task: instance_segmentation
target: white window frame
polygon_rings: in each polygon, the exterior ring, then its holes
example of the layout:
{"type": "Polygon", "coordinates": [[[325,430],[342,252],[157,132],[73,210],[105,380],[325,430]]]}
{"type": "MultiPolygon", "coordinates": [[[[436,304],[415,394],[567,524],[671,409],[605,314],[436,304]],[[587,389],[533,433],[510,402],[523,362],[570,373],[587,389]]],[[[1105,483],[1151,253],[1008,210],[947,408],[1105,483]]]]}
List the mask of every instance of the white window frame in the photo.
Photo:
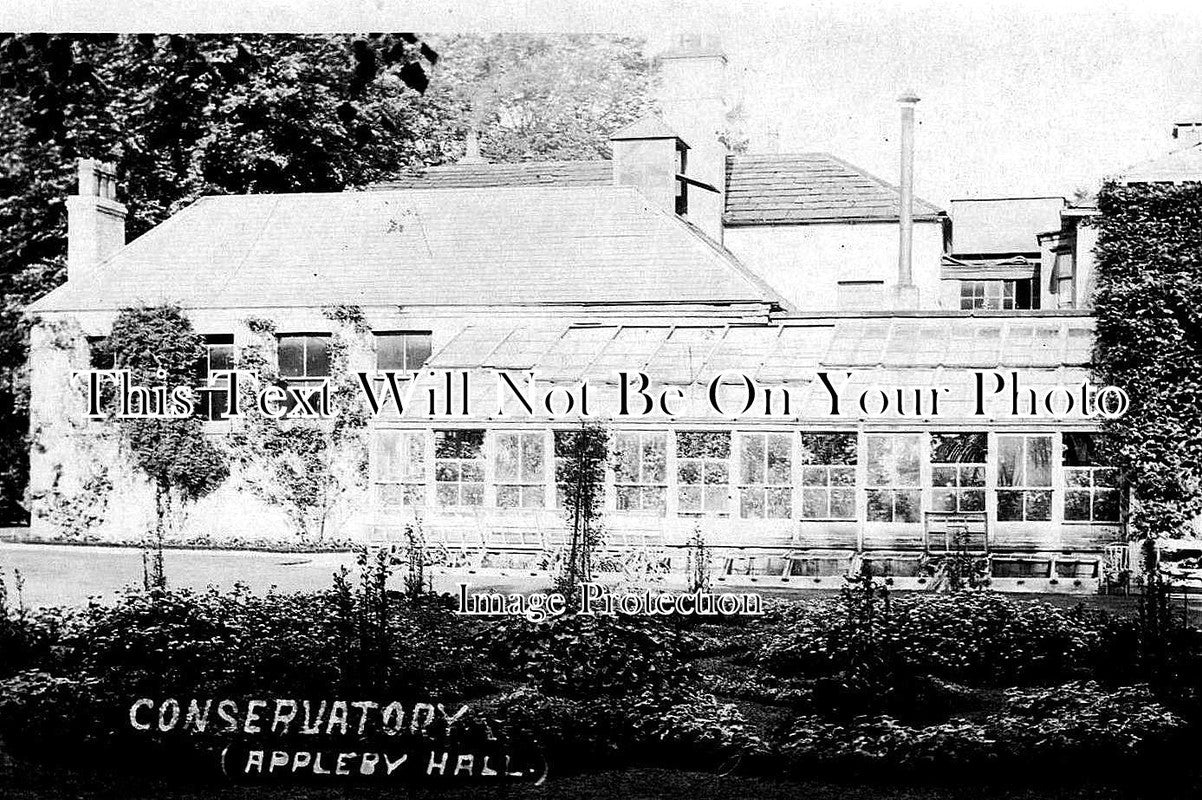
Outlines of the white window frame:
{"type": "Polygon", "coordinates": [[[1061,460],[1061,444],[1059,435],[1054,433],[1021,431],[998,433],[995,438],[996,445],[991,454],[991,459],[995,464],[996,483],[994,490],[996,499],[995,512],[998,523],[1046,523],[1057,522],[1056,515],[1056,487],[1064,482],[1058,473],[1061,460]],[[1048,485],[1030,484],[1027,478],[1027,463],[1030,441],[1036,438],[1048,439],[1050,444],[1048,485]],[[1015,484],[1001,484],[1001,459],[1006,439],[1021,439],[1023,443],[1019,461],[1022,473],[1015,484]],[[1018,519],[1003,519],[1000,514],[1002,494],[1021,492],[1022,517],[1018,519]],[[1030,518],[1028,512],[1028,494],[1048,493],[1048,515],[1046,519],[1030,518]]]}
{"type": "Polygon", "coordinates": [[[545,430],[515,429],[513,430],[493,430],[492,435],[492,445],[493,483],[495,495],[495,507],[499,509],[514,510],[545,508],[547,501],[547,451],[546,444],[547,434],[545,430]],[[502,440],[508,437],[518,438],[517,461],[518,473],[513,480],[505,479],[501,474],[501,461],[502,440]],[[527,452],[522,444],[529,441],[536,441],[540,462],[537,476],[528,477],[524,475],[527,452]],[[505,505],[501,503],[502,489],[517,489],[519,501],[517,505],[505,505]],[[528,493],[533,495],[537,489],[538,502],[531,504],[526,502],[528,493]]]}
{"type": "Polygon", "coordinates": [[[770,431],[743,431],[735,431],[733,452],[737,457],[734,466],[737,492],[733,500],[737,507],[737,516],[741,519],[764,520],[791,520],[796,518],[798,500],[797,493],[797,467],[796,436],[795,432],[770,431]],[[770,437],[778,437],[786,441],[789,460],[788,483],[769,483],[768,441],[770,437]],[[748,440],[753,437],[762,437],[764,442],[762,469],[764,482],[752,483],[743,473],[743,452],[748,440]],[[760,495],[760,506],[765,512],[761,515],[748,515],[744,513],[744,493],[755,491],[760,495]],[[782,494],[788,501],[788,513],[783,516],[775,516],[768,513],[772,505],[769,500],[770,493],[782,494]]]}
{"type": "Polygon", "coordinates": [[[433,461],[434,505],[444,509],[477,509],[488,505],[488,489],[490,485],[488,470],[488,430],[479,428],[437,428],[433,430],[431,438],[435,455],[433,461]],[[467,431],[478,431],[482,433],[482,440],[479,457],[472,458],[454,457],[450,458],[437,456],[437,441],[439,433],[459,433],[467,431]],[[465,487],[480,485],[480,503],[464,503],[465,487]],[[453,484],[456,488],[456,503],[444,503],[438,489],[453,484]],[[458,475],[455,480],[440,480],[438,476],[441,466],[454,466],[458,475]],[[465,466],[478,467],[480,471],[480,480],[464,481],[463,470],[465,466]]]}
{"type": "Polygon", "coordinates": [[[865,469],[864,475],[865,519],[868,524],[919,524],[923,522],[922,518],[926,493],[925,486],[929,484],[929,476],[924,471],[924,463],[929,463],[926,453],[926,448],[929,438],[925,431],[873,431],[865,433],[863,458],[865,469]],[[871,440],[875,438],[887,438],[895,440],[902,437],[914,439],[916,444],[916,465],[918,472],[915,484],[889,483],[873,483],[871,456],[872,451],[871,440]],[[890,513],[888,519],[871,519],[871,497],[877,492],[888,492],[890,513]],[[911,510],[916,519],[907,520],[899,518],[897,501],[900,494],[916,494],[911,510]]]}
{"type": "Polygon", "coordinates": [[[375,432],[376,441],[374,451],[373,483],[375,487],[377,505],[382,508],[423,508],[428,506],[430,474],[430,443],[427,429],[381,428],[375,432]],[[407,451],[420,453],[420,464],[403,464],[396,478],[383,475],[382,453],[383,437],[394,435],[412,442],[407,451]],[[381,486],[401,486],[401,503],[385,503],[381,486]],[[410,502],[411,491],[415,494],[419,502],[410,502]]]}
{"type": "Polygon", "coordinates": [[[617,514],[667,517],[673,509],[669,508],[670,490],[673,484],[671,469],[672,465],[673,441],[668,430],[630,430],[616,430],[612,436],[614,461],[613,472],[613,488],[614,510],[617,514]],[[617,471],[623,437],[633,437],[638,451],[637,464],[638,473],[633,480],[620,480],[617,471]],[[663,481],[646,480],[645,446],[655,438],[663,441],[664,467],[663,481]],[[623,489],[637,489],[639,500],[638,507],[621,508],[620,497],[623,489]],[[658,507],[648,507],[646,500],[648,492],[660,491],[663,501],[658,507]]]}
{"type": "Polygon", "coordinates": [[[801,501],[795,512],[794,516],[803,521],[856,521],[858,513],[857,498],[859,479],[860,449],[859,437],[855,431],[801,431],[799,443],[799,456],[795,469],[798,474],[797,483],[801,501]],[[804,463],[805,446],[804,441],[806,436],[849,436],[854,443],[853,461],[849,464],[804,463]],[[807,493],[821,492],[825,497],[826,514],[813,516],[806,514],[806,499],[807,493]],[[836,515],[831,513],[832,501],[835,492],[849,492],[851,497],[851,509],[849,515],[836,515]],[[850,473],[852,480],[851,484],[833,483],[835,473],[850,473]],[[824,483],[810,483],[809,476],[823,474],[824,483]]]}
{"type": "Polygon", "coordinates": [[[671,477],[676,501],[676,515],[684,517],[717,516],[722,517],[731,517],[731,464],[734,447],[734,432],[730,430],[705,430],[682,428],[675,431],[673,448],[675,455],[675,467],[671,477]],[[682,434],[725,435],[727,439],[727,455],[723,457],[699,456],[681,456],[680,451],[682,434]],[[683,496],[686,489],[699,490],[700,508],[686,510],[683,496]],[[697,483],[686,483],[681,480],[681,470],[691,465],[696,467],[701,480],[697,483]],[[710,510],[709,500],[715,497],[721,498],[721,510],[710,510]],[[725,474],[725,480],[718,482],[709,482],[707,478],[720,472],[725,474]]]}

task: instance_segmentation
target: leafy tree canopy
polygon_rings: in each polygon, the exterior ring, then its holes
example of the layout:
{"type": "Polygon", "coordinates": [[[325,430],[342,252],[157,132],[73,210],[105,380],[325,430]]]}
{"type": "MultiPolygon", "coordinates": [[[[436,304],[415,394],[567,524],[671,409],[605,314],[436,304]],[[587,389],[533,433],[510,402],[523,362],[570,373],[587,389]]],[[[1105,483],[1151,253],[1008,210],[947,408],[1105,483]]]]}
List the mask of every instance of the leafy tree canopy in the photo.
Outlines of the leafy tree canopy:
{"type": "Polygon", "coordinates": [[[136,237],[204,194],[334,191],[366,185],[408,168],[451,160],[462,155],[464,134],[473,123],[481,127],[485,153],[492,160],[599,158],[608,152],[608,132],[645,112],[652,65],[637,40],[587,36],[459,36],[423,40],[412,34],[328,35],[28,35],[0,38],[0,360],[0,521],[23,516],[28,394],[24,369],[27,333],[20,309],[65,279],[66,195],[73,193],[75,158],[93,157],[116,162],[121,200],[129,206],[128,236],[136,237]]]}
{"type": "Polygon", "coordinates": [[[429,95],[462,112],[462,125],[479,129],[482,155],[491,162],[609,158],[609,134],[654,110],[651,98],[655,80],[655,62],[645,54],[642,40],[591,35],[544,36],[527,34],[501,34],[493,35],[456,35],[433,40],[444,57],[429,95]]]}

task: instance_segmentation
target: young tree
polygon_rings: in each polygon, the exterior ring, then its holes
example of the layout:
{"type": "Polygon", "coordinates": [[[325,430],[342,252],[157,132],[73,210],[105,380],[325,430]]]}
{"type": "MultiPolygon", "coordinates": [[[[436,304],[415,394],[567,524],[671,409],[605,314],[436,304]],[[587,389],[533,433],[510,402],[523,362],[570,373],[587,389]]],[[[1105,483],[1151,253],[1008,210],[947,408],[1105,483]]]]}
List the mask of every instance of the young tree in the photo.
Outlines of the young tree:
{"type": "MultiPolygon", "coordinates": [[[[214,490],[228,477],[229,469],[225,454],[206,437],[201,420],[194,416],[183,418],[121,419],[119,423],[123,440],[135,464],[152,485],[155,499],[154,559],[148,583],[161,587],[165,584],[162,561],[162,547],[165,536],[178,524],[188,505],[214,490]]],[[[178,306],[130,308],[119,311],[108,340],[115,368],[129,370],[132,384],[139,386],[192,386],[196,365],[203,353],[202,339],[178,306]]]]}
{"type": "Polygon", "coordinates": [[[557,470],[558,489],[562,496],[565,516],[569,527],[568,550],[556,582],[556,589],[567,597],[574,597],[581,583],[588,583],[592,577],[592,556],[602,540],[601,516],[603,511],[605,473],[608,456],[609,433],[602,425],[584,423],[579,430],[562,433],[563,463],[557,470]]]}

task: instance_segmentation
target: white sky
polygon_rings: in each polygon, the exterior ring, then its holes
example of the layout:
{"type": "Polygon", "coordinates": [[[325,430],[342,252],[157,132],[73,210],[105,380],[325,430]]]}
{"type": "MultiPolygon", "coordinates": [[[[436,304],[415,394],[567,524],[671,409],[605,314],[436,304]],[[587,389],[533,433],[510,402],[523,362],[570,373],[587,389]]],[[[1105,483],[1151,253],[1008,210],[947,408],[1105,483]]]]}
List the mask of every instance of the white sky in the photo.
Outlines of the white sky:
{"type": "Polygon", "coordinates": [[[953,197],[1069,194],[1077,187],[1095,187],[1102,177],[1172,149],[1171,124],[1187,116],[1202,118],[1202,2],[1192,9],[1144,4],[1145,11],[1099,2],[1065,8],[1052,3],[1032,4],[864,6],[854,3],[791,14],[770,26],[741,28],[728,45],[731,69],[742,84],[749,131],[779,125],[782,150],[827,150],[892,181],[897,173],[897,94],[911,86],[920,97],[916,143],[916,192],[940,204],[953,197]]]}
{"type": "Polygon", "coordinates": [[[1018,0],[977,2],[738,0],[427,0],[46,0],[40,3],[0,0],[0,28],[23,30],[379,30],[454,31],[540,30],[625,32],[663,41],[680,29],[720,31],[743,95],[750,133],[777,126],[783,150],[827,150],[893,181],[897,171],[895,97],[910,86],[919,94],[916,179],[917,193],[941,205],[952,197],[1069,194],[1075,187],[1095,187],[1102,177],[1171,149],[1170,125],[1180,117],[1202,115],[1202,4],[1159,0],[1018,0]]]}

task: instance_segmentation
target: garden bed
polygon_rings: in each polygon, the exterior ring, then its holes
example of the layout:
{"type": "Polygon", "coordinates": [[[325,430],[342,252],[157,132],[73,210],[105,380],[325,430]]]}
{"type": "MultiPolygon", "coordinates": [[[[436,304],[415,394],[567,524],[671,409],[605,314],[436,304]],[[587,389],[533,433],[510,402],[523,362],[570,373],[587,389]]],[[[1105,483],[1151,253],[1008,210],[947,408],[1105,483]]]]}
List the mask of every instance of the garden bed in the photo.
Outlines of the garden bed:
{"type": "MultiPolygon", "coordinates": [[[[916,787],[910,797],[953,797],[925,787],[975,783],[1032,788],[1032,797],[1076,797],[1082,783],[1099,780],[1130,790],[1149,775],[1197,778],[1180,767],[1199,744],[1200,633],[1152,610],[1121,617],[1082,606],[1068,608],[989,593],[893,594],[876,584],[849,584],[842,593],[798,601],[768,601],[766,617],[717,619],[563,616],[538,625],[519,618],[468,618],[453,613],[451,598],[418,591],[398,594],[386,557],[375,563],[363,556],[357,583],[344,571],[327,591],[302,593],[131,591],[114,604],[30,612],[6,608],[0,626],[0,737],[24,774],[35,775],[46,754],[69,750],[81,766],[156,782],[167,772],[211,780],[224,738],[219,730],[149,735],[129,728],[129,698],[428,698],[471,713],[439,735],[470,735],[476,720],[487,720],[514,741],[538,742],[559,791],[600,792],[624,775],[670,775],[653,796],[686,795],[698,770],[716,776],[706,785],[714,798],[755,786],[794,786],[843,782],[916,787]]],[[[272,796],[321,797],[320,790],[298,789],[272,796]]]]}

